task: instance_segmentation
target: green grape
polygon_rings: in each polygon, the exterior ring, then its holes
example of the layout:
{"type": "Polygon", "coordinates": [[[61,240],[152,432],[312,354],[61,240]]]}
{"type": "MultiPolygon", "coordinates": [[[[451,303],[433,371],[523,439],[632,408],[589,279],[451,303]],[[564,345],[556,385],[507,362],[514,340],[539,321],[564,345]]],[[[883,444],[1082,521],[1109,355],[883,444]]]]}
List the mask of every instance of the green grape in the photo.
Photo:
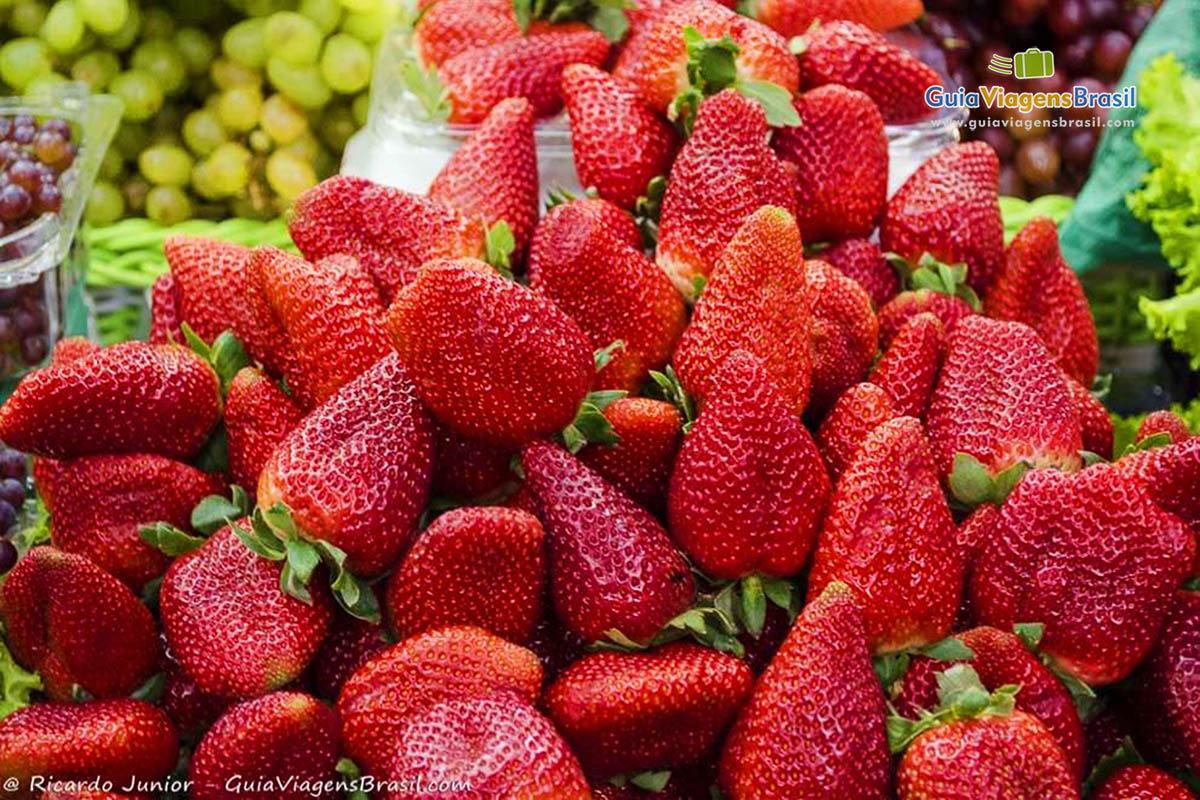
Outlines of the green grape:
{"type": "Polygon", "coordinates": [[[108,147],[102,157],[98,173],[100,179],[109,181],[116,180],[122,173],[124,166],[124,159],[116,147],[108,147]]]}
{"type": "MultiPolygon", "coordinates": [[[[218,89],[225,90],[237,85],[250,84],[257,86],[262,83],[262,73],[228,58],[216,58],[209,69],[211,79],[218,89]]],[[[216,102],[216,95],[209,95],[208,100],[216,102]]]]}
{"type": "Polygon", "coordinates": [[[44,43],[37,39],[29,37],[21,37],[12,39],[0,46],[0,79],[18,93],[22,93],[34,80],[51,72],[52,68],[49,51],[44,43]]]}
{"type": "Polygon", "coordinates": [[[325,111],[319,124],[319,132],[322,140],[329,148],[337,152],[341,152],[349,139],[355,132],[358,126],[349,107],[344,104],[329,108],[325,111]]]}
{"type": "Polygon", "coordinates": [[[239,21],[228,29],[222,39],[222,49],[225,55],[244,66],[252,68],[260,68],[266,62],[268,55],[264,37],[265,21],[258,17],[239,21]]]}
{"type": "Polygon", "coordinates": [[[254,130],[247,136],[247,142],[251,150],[256,153],[263,154],[267,153],[273,148],[273,143],[269,135],[259,127],[254,130]]]}
{"type": "Polygon", "coordinates": [[[317,176],[311,165],[307,162],[286,151],[277,151],[267,159],[265,169],[267,181],[271,189],[285,202],[289,202],[318,182],[317,176]]]}
{"type": "Polygon", "coordinates": [[[220,122],[226,129],[239,133],[247,132],[256,127],[263,101],[259,87],[248,84],[242,84],[226,90],[220,94],[215,109],[220,122]]]}
{"type": "Polygon", "coordinates": [[[143,6],[142,13],[141,38],[146,39],[167,39],[172,36],[176,28],[176,24],[169,12],[165,9],[153,6],[143,6]]]}
{"type": "Polygon", "coordinates": [[[358,39],[345,33],[339,33],[329,38],[325,45],[320,64],[322,76],[334,91],[344,94],[353,94],[365,88],[370,83],[372,64],[371,50],[358,39]]]}
{"type": "Polygon", "coordinates": [[[267,64],[267,74],[270,81],[276,88],[291,100],[306,109],[315,110],[324,107],[331,98],[331,91],[321,75],[318,67],[314,65],[293,65],[276,57],[271,57],[267,64]]]}
{"type": "Polygon", "coordinates": [[[102,35],[109,35],[117,33],[126,23],[130,15],[130,3],[126,0],[77,0],[78,8],[83,21],[89,28],[102,35]]]}
{"type": "Polygon", "coordinates": [[[355,96],[352,102],[351,107],[354,119],[358,126],[361,127],[367,124],[370,106],[370,91],[365,91],[355,96]]]}
{"type": "Polygon", "coordinates": [[[192,175],[192,183],[200,194],[210,199],[219,199],[236,195],[246,187],[249,181],[252,155],[244,146],[231,142],[226,142],[219,146],[208,158],[196,165],[192,175]]]}
{"type": "Polygon", "coordinates": [[[66,83],[68,79],[58,73],[50,72],[37,77],[28,84],[25,89],[25,94],[31,97],[42,98],[46,98],[51,97],[55,90],[62,84],[66,83]]]}
{"type": "Polygon", "coordinates": [[[341,0],[342,5],[350,11],[356,13],[371,12],[377,10],[382,4],[382,0],[341,0]]]}
{"type": "Polygon", "coordinates": [[[92,50],[79,57],[72,66],[70,72],[72,79],[87,83],[93,92],[100,92],[104,90],[120,70],[120,61],[114,53],[106,50],[92,50]]]}
{"type": "Polygon", "coordinates": [[[180,133],[185,117],[186,109],[178,103],[167,101],[159,113],[155,115],[152,123],[154,140],[159,142],[170,141],[176,144],[182,144],[180,133]]]}
{"type": "Polygon", "coordinates": [[[189,179],[193,165],[193,160],[190,154],[181,147],[167,144],[157,144],[142,151],[138,159],[139,170],[144,177],[153,184],[163,186],[185,186],[189,179]]]}
{"type": "Polygon", "coordinates": [[[117,149],[125,159],[130,160],[136,159],[137,155],[150,144],[150,135],[147,126],[135,122],[121,121],[113,140],[113,147],[117,149]]]}
{"type": "Polygon", "coordinates": [[[84,213],[84,217],[87,223],[97,226],[107,225],[117,221],[125,214],[125,201],[121,192],[117,187],[105,180],[101,180],[95,183],[90,193],[84,213]]]}
{"type": "Polygon", "coordinates": [[[216,54],[216,48],[212,39],[202,30],[192,27],[186,27],[179,30],[174,37],[174,45],[185,62],[189,75],[198,76],[206,73],[216,54]]]}
{"type": "Polygon", "coordinates": [[[187,66],[182,56],[169,39],[159,38],[148,38],[136,47],[131,58],[131,66],[153,76],[166,94],[176,94],[185,89],[187,85],[187,66]]]}
{"type": "Polygon", "coordinates": [[[307,129],[307,120],[304,111],[281,94],[273,94],[264,101],[259,117],[259,123],[263,131],[276,143],[282,145],[292,142],[307,129]]]}
{"type": "Polygon", "coordinates": [[[125,104],[124,119],[135,121],[147,120],[159,111],[164,101],[163,90],[152,74],[139,70],[133,69],[121,73],[114,78],[110,85],[110,92],[120,98],[125,104]]]}
{"type": "Polygon", "coordinates": [[[312,133],[306,130],[303,134],[288,144],[279,148],[279,152],[287,152],[302,160],[310,163],[318,158],[321,150],[320,143],[312,133]]]}
{"type": "Polygon", "coordinates": [[[255,17],[265,17],[277,11],[293,8],[295,4],[293,0],[242,0],[242,5],[247,16],[255,17]]]}
{"type": "Polygon", "coordinates": [[[227,141],[228,137],[215,112],[205,109],[200,109],[189,113],[182,124],[182,133],[184,141],[192,152],[202,157],[210,154],[221,144],[227,141]]]}
{"type": "Polygon", "coordinates": [[[342,15],[342,7],[339,0],[301,0],[298,8],[298,12],[314,22],[326,37],[336,30],[342,15]]]}
{"type": "Polygon", "coordinates": [[[280,11],[273,14],[266,19],[263,35],[264,44],[272,59],[278,58],[295,65],[304,65],[316,63],[320,53],[323,35],[316,23],[298,13],[289,11],[280,11]]]}
{"type": "MultiPolygon", "coordinates": [[[[128,10],[120,27],[112,33],[101,33],[102,40],[108,48],[118,51],[124,51],[128,49],[136,42],[142,28],[142,14],[137,4],[127,4],[128,10]]],[[[92,28],[92,22],[86,12],[83,19],[92,28]]]]}
{"type": "Polygon", "coordinates": [[[146,216],[161,224],[169,226],[177,224],[191,218],[193,214],[193,204],[185,191],[177,186],[156,186],[147,193],[145,200],[145,208],[146,216]]]}
{"type": "Polygon", "coordinates": [[[361,11],[352,11],[346,14],[341,23],[341,30],[346,33],[368,44],[375,44],[381,39],[386,30],[398,21],[400,14],[400,4],[395,0],[381,0],[378,6],[372,9],[361,11]]]}
{"type": "Polygon", "coordinates": [[[42,39],[54,52],[62,54],[69,53],[77,49],[83,41],[84,24],[74,0],[58,0],[50,9],[43,22],[40,33],[42,39]]]}
{"type": "Polygon", "coordinates": [[[48,6],[36,0],[24,0],[14,5],[9,20],[9,26],[17,35],[22,36],[34,37],[38,36],[48,11],[48,6]]]}

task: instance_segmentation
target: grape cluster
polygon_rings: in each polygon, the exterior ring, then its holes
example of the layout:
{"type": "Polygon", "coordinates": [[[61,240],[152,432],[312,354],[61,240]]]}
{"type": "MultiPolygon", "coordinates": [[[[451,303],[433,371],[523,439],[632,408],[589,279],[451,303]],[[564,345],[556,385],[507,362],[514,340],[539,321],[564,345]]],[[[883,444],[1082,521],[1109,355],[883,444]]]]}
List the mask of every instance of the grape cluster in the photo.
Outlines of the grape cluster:
{"type": "Polygon", "coordinates": [[[0,236],[18,230],[43,213],[59,213],[63,198],[59,182],[60,175],[73,163],[77,151],[69,124],[60,119],[47,119],[39,123],[30,115],[0,117],[0,236]]]}
{"type": "MultiPolygon", "coordinates": [[[[1133,45],[1150,20],[1158,3],[1136,0],[926,0],[927,14],[919,21],[929,52],[923,55],[944,66],[953,81],[971,91],[979,85],[1000,85],[1012,91],[1061,92],[1082,84],[1091,92],[1109,91],[1122,73],[1133,45]],[[1056,70],[1051,77],[1023,80],[997,74],[987,68],[995,55],[1008,58],[1033,46],[1054,53],[1056,70]]],[[[994,147],[1002,160],[1000,192],[1022,198],[1054,192],[1075,194],[1086,177],[1102,129],[1094,124],[1107,118],[1107,109],[1034,109],[1027,114],[1015,109],[995,110],[982,108],[971,111],[975,118],[1003,123],[966,132],[968,137],[982,139],[994,147]],[[1052,123],[1059,118],[1079,125],[1054,127],[1052,123]]]]}
{"type": "Polygon", "coordinates": [[[125,104],[123,121],[102,166],[86,212],[88,221],[103,225],[128,215],[144,215],[168,225],[193,217],[220,219],[233,215],[262,219],[279,215],[296,196],[336,169],[340,153],[350,135],[365,122],[375,44],[400,15],[400,0],[229,0],[199,3],[188,0],[8,0],[0,3],[0,41],[0,79],[15,94],[36,94],[62,80],[73,79],[118,96],[125,104]]]}
{"type": "Polygon", "coordinates": [[[13,528],[16,521],[16,517],[25,502],[27,491],[26,483],[27,475],[26,458],[24,454],[14,450],[0,447],[0,535],[6,538],[0,538],[0,576],[9,571],[15,564],[18,555],[15,545],[7,536],[13,528]]]}

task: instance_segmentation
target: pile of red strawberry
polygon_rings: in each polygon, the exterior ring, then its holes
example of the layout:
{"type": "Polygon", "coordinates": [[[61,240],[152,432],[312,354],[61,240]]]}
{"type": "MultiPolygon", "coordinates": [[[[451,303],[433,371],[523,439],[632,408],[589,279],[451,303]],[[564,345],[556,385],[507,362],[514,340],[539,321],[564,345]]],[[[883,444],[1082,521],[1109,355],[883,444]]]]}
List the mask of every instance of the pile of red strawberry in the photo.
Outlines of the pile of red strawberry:
{"type": "MultiPolygon", "coordinates": [[[[1172,413],[1152,415],[1129,453],[1114,453],[1112,423],[1090,388],[1099,358],[1090,312],[1049,220],[1033,220],[1005,249],[996,195],[997,157],[983,142],[951,146],[927,162],[887,201],[883,97],[827,81],[791,101],[798,125],[771,126],[748,76],[710,95],[693,85],[694,123],[673,129],[659,113],[672,96],[580,63],[560,70],[581,176],[598,191],[539,212],[534,126],[539,97],[504,98],[423,196],[336,176],[299,198],[290,231],[303,256],[178,236],[165,245],[171,271],[155,285],[152,339],[104,348],[70,339],[0,407],[0,441],[34,454],[36,486],[50,515],[51,543],[26,552],[0,588],[0,617],[12,659],[39,674],[44,699],[0,719],[1,797],[109,798],[163,794],[155,782],[179,774],[192,798],[335,796],[337,782],[370,777],[377,798],[801,798],[1079,798],[1184,800],[1193,794],[1170,773],[1200,772],[1200,443],[1172,413]],[[643,242],[644,187],[665,173],[656,248],[643,242]]],[[[687,60],[687,26],[746,46],[779,35],[708,0],[683,0],[647,17],[640,58],[649,64],[669,40],[687,60]]],[[[876,37],[857,22],[833,22],[849,40],[876,37]]],[[[441,0],[423,19],[428,26],[462,4],[441,0]]]]}

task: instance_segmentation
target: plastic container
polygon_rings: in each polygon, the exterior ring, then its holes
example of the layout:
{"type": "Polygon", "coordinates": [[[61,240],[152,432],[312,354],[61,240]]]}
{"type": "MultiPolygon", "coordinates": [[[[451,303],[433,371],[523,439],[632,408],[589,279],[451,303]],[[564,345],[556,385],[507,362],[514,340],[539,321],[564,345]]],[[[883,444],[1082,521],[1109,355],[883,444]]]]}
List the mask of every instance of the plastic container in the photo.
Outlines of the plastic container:
{"type": "Polygon", "coordinates": [[[888,141],[889,162],[887,194],[889,198],[914,173],[918,167],[940,150],[960,140],[960,129],[968,117],[967,109],[944,109],[940,115],[917,123],[885,126],[885,131],[888,141]]]}
{"type": "Polygon", "coordinates": [[[44,214],[23,227],[0,238],[0,380],[9,382],[44,364],[64,328],[67,298],[81,294],[86,256],[75,244],[76,231],[105,151],[119,124],[123,106],[117,98],[105,95],[91,96],[82,83],[65,83],[38,97],[0,97],[0,116],[31,115],[38,119],[59,118],[69,122],[78,151],[72,165],[58,178],[63,197],[61,212],[44,214]]]}

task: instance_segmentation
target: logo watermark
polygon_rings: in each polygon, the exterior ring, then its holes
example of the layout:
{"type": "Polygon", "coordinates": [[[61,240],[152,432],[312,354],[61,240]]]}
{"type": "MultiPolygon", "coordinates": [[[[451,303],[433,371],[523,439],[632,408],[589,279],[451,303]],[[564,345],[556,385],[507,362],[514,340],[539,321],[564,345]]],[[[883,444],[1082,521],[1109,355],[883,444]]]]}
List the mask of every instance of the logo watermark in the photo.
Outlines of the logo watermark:
{"type": "Polygon", "coordinates": [[[1052,77],[1055,72],[1053,53],[1035,48],[1030,48],[1009,58],[994,53],[988,66],[989,70],[998,74],[1010,76],[1020,79],[1030,79],[1052,77]]]}

